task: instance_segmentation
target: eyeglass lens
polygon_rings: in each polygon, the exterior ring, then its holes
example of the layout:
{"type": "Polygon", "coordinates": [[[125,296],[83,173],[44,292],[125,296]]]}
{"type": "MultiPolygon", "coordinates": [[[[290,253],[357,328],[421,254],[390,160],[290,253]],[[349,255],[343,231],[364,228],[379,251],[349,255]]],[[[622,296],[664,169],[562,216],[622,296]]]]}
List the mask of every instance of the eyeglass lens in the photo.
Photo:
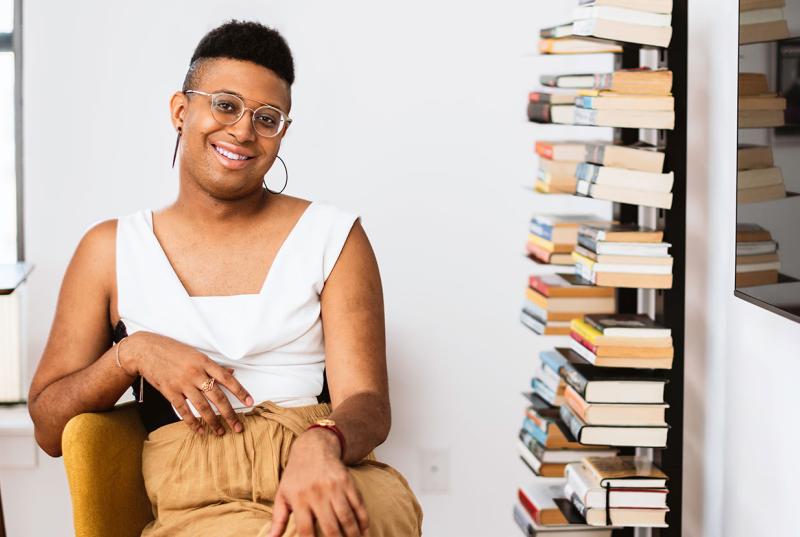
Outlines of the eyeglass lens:
{"type": "MultiPolygon", "coordinates": [[[[244,112],[245,108],[243,101],[235,95],[219,93],[221,94],[215,94],[212,100],[212,116],[219,122],[223,124],[233,124],[241,118],[244,112]]],[[[263,136],[272,137],[278,134],[283,126],[284,120],[282,114],[277,110],[270,107],[263,106],[254,111],[252,120],[257,133],[263,136]]]]}

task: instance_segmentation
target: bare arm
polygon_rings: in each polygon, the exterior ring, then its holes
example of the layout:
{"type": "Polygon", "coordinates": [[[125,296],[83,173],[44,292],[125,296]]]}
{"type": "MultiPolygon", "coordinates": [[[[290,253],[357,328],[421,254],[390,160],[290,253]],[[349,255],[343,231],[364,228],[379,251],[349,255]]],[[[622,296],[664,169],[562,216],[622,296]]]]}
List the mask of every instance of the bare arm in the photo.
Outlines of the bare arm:
{"type": "Polygon", "coordinates": [[[59,293],[56,311],[47,342],[29,390],[28,403],[30,414],[34,423],[37,442],[51,456],[61,456],[61,436],[68,419],[82,412],[110,409],[135,379],[116,366],[109,322],[109,300],[114,268],[116,220],[109,220],[92,227],[80,241],[66,270],[59,293]]]}
{"type": "Polygon", "coordinates": [[[355,464],[386,439],[390,426],[390,411],[385,350],[385,333],[382,289],[377,263],[372,249],[360,223],[356,221],[335,266],[328,278],[321,296],[321,314],[325,337],[326,368],[333,409],[331,416],[344,435],[346,446],[341,462],[339,441],[332,432],[322,429],[314,429],[304,432],[293,444],[288,464],[276,497],[273,523],[269,537],[278,537],[285,527],[290,511],[294,513],[299,537],[314,536],[314,518],[318,521],[324,536],[362,536],[369,526],[369,519],[360,493],[346,469],[344,464],[355,464]]]}
{"type": "Polygon", "coordinates": [[[355,464],[387,438],[391,421],[387,374],[383,293],[377,262],[369,241],[360,223],[356,221],[338,260],[325,285],[321,298],[322,317],[325,336],[326,368],[333,409],[331,418],[335,420],[346,439],[345,464],[355,464]]]}
{"type": "Polygon", "coordinates": [[[115,278],[116,224],[114,220],[101,223],[89,230],[80,242],[64,276],[53,323],[48,340],[29,392],[29,411],[34,423],[37,442],[50,456],[60,456],[63,429],[71,418],[81,413],[111,409],[134,380],[140,374],[169,400],[189,427],[199,432],[200,423],[188,409],[187,400],[191,401],[208,425],[219,435],[225,434],[220,420],[225,419],[234,432],[242,432],[243,426],[218,385],[207,392],[201,392],[198,387],[209,377],[213,377],[248,406],[253,404],[252,398],[228,370],[213,362],[208,356],[185,344],[163,335],[145,331],[133,333],[119,349],[120,368],[116,363],[109,320],[109,304],[115,278]],[[213,406],[219,410],[221,417],[215,414],[213,406]]]}

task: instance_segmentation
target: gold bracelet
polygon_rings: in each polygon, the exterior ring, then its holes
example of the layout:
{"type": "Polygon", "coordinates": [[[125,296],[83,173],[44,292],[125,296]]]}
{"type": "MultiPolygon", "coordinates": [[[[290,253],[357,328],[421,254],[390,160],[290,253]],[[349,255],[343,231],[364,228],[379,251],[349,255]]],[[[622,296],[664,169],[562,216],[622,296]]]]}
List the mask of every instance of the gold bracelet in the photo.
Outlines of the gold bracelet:
{"type": "MultiPolygon", "coordinates": [[[[115,356],[117,366],[130,376],[127,372],[122,366],[119,357],[119,353],[120,347],[123,341],[130,336],[124,336],[120,341],[116,343],[115,356]]],[[[139,375],[140,381],[139,385],[139,389],[138,402],[143,402],[144,378],[142,375],[139,375]]]]}
{"type": "Polygon", "coordinates": [[[130,376],[127,372],[122,366],[120,360],[119,353],[120,347],[123,341],[124,341],[130,336],[124,336],[120,341],[116,343],[115,348],[115,357],[117,366],[130,376]]]}

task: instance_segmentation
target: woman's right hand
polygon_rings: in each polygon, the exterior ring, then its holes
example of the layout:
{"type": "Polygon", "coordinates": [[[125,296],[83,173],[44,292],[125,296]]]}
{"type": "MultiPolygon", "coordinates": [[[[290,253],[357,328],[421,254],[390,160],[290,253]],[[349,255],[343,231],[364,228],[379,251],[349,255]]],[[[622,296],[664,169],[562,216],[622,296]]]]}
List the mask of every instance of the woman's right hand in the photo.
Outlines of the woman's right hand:
{"type": "Polygon", "coordinates": [[[203,426],[187,406],[188,399],[211,429],[221,436],[225,431],[220,420],[221,414],[233,431],[242,432],[243,425],[219,385],[223,385],[246,406],[251,406],[255,403],[252,397],[232,374],[232,370],[224,368],[196,349],[169,337],[146,331],[138,331],[131,335],[119,350],[119,360],[125,371],[133,371],[142,376],[168,400],[180,415],[182,420],[195,432],[201,433],[203,426]],[[210,377],[216,381],[210,390],[204,392],[199,388],[210,377]],[[214,412],[211,403],[220,411],[219,416],[214,412]]]}

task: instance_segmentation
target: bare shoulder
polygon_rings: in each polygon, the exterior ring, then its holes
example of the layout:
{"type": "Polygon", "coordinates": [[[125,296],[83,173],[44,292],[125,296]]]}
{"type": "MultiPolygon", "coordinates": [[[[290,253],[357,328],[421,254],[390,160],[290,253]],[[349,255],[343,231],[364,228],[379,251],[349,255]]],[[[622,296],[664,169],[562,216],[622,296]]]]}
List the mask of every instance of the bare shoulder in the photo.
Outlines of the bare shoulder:
{"type": "Polygon", "coordinates": [[[74,269],[80,271],[84,277],[93,279],[96,283],[101,283],[103,288],[110,289],[115,281],[113,277],[115,268],[117,219],[108,219],[94,224],[85,231],[76,248],[68,268],[68,272],[74,269]]]}

